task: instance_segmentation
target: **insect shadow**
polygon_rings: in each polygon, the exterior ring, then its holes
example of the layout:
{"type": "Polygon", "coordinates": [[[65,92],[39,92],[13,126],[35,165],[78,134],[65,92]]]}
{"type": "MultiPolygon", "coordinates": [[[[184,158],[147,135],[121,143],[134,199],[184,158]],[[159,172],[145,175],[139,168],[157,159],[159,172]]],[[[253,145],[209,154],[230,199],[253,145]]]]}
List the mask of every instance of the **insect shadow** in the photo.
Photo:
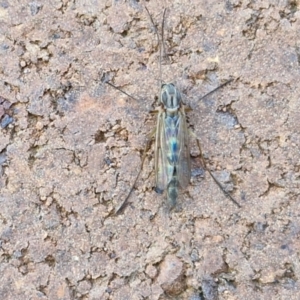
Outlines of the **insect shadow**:
{"type": "MultiPolygon", "coordinates": [[[[155,140],[155,166],[156,192],[163,193],[166,189],[167,195],[167,203],[170,210],[175,206],[178,198],[179,188],[184,189],[189,185],[191,176],[191,163],[190,156],[189,135],[192,135],[196,140],[200,153],[200,157],[202,165],[225,195],[237,206],[241,207],[239,203],[224,188],[221,184],[207,167],[202,153],[200,141],[193,132],[188,129],[186,112],[193,110],[183,103],[181,95],[179,91],[173,83],[162,83],[162,57],[165,57],[164,40],[164,25],[166,9],[164,9],[161,28],[161,38],[159,35],[158,30],[146,6],[145,7],[146,11],[155,30],[158,42],[159,56],[160,88],[159,105],[149,113],[157,115],[157,120],[156,127],[149,135],[143,154],[141,166],[128,194],[119,207],[115,210],[115,214],[119,214],[123,212],[128,203],[128,200],[135,186],[143,167],[147,152],[153,139],[155,140]]],[[[138,102],[138,100],[110,82],[104,79],[105,83],[138,102]]],[[[200,98],[201,100],[233,81],[232,78],[200,98]]]]}

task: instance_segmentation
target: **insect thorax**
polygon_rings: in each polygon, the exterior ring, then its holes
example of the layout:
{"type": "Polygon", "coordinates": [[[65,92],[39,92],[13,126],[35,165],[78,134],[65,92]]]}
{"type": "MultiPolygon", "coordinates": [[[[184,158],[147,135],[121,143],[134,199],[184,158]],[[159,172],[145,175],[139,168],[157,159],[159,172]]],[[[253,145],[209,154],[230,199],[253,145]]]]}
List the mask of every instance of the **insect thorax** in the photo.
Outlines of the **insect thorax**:
{"type": "Polygon", "coordinates": [[[163,105],[168,114],[173,114],[177,112],[181,105],[181,95],[180,93],[172,83],[167,83],[169,84],[163,84],[161,88],[161,102],[163,105]]]}

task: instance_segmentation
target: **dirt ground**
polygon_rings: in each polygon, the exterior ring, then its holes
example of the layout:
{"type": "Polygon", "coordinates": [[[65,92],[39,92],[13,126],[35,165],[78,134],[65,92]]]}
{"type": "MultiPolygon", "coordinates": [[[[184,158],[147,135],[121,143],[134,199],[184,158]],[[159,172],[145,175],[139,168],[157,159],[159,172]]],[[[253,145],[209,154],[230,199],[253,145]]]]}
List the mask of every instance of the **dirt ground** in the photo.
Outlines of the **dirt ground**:
{"type": "Polygon", "coordinates": [[[299,208],[300,164],[300,117],[299,113],[300,99],[300,1],[235,0],[189,1],[84,0],[80,1],[58,0],[42,1],[0,0],[0,189],[0,299],[150,299],[187,299],[191,300],[240,299],[300,299],[300,212],[299,208]],[[141,175],[123,213],[119,215],[113,214],[125,198],[139,170],[148,134],[154,128],[156,120],[149,112],[156,106],[159,87],[158,46],[154,28],[144,8],[145,2],[155,23],[161,28],[163,9],[168,8],[165,19],[164,38],[169,61],[162,65],[163,82],[174,82],[181,91],[185,102],[194,109],[189,114],[189,124],[201,141],[207,166],[240,204],[240,209],[226,198],[202,166],[199,151],[192,137],[191,141],[192,175],[190,186],[181,192],[176,209],[168,213],[166,209],[166,196],[155,193],[154,144],[148,152],[141,175]],[[232,82],[203,99],[199,98],[231,78],[232,82]],[[130,98],[107,85],[104,81],[109,81],[134,97],[130,98]]]}

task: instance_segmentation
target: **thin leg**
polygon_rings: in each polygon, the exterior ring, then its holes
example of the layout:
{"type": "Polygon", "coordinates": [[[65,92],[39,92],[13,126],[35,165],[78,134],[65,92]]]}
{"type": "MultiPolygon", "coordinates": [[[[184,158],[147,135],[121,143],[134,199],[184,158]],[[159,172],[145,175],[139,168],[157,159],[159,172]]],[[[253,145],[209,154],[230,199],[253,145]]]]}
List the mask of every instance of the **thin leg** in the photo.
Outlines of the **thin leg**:
{"type": "Polygon", "coordinates": [[[127,205],[127,202],[130,197],[133,190],[143,168],[143,166],[146,156],[147,150],[149,149],[152,139],[152,138],[155,133],[156,128],[150,133],[145,147],[142,159],[141,167],[132,185],[128,194],[121,205],[116,211],[115,214],[117,215],[122,213],[127,205]]]}
{"type": "MultiPolygon", "coordinates": [[[[127,202],[130,197],[133,190],[141,172],[143,167],[144,162],[146,157],[146,153],[150,146],[151,141],[156,132],[156,128],[153,129],[153,130],[148,136],[147,142],[143,154],[141,167],[130,189],[130,191],[125,199],[121,205],[115,212],[116,215],[121,214],[124,210],[127,205],[127,202]]],[[[109,82],[105,82],[105,83],[118,90],[129,97],[137,101],[139,100],[135,98],[109,82]]],[[[158,112],[154,110],[155,111],[153,111],[149,113],[155,114],[158,112]]]]}
{"type": "Polygon", "coordinates": [[[129,97],[136,101],[140,101],[138,99],[132,96],[116,86],[109,82],[104,82],[107,84],[119,91],[129,97]]]}
{"type": "Polygon", "coordinates": [[[215,177],[207,167],[205,161],[205,160],[202,153],[200,141],[199,140],[193,132],[191,132],[192,134],[196,139],[198,147],[199,148],[201,161],[205,170],[207,170],[212,178],[222,191],[226,197],[227,197],[236,205],[240,208],[242,206],[230,195],[231,194],[227,192],[222,185],[215,177]]]}
{"type": "Polygon", "coordinates": [[[225,82],[216,88],[206,94],[198,99],[198,101],[202,100],[203,99],[209,95],[213,93],[219,89],[232,82],[234,79],[229,79],[229,80],[225,82]]]}

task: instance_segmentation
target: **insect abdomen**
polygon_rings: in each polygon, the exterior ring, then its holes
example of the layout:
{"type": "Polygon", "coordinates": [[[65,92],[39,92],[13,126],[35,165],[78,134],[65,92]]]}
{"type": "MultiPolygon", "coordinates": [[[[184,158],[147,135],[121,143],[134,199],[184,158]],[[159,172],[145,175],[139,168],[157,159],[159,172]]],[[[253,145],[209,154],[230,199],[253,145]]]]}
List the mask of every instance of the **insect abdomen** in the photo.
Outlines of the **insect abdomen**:
{"type": "Polygon", "coordinates": [[[178,196],[178,189],[179,185],[176,167],[177,167],[178,163],[179,147],[178,142],[179,144],[178,135],[178,125],[179,125],[178,121],[179,119],[177,114],[173,116],[167,116],[165,120],[166,128],[166,135],[168,143],[168,148],[169,150],[167,154],[168,162],[168,172],[171,176],[170,180],[167,187],[167,198],[170,209],[172,209],[176,204],[178,196]]]}
{"type": "Polygon", "coordinates": [[[178,195],[178,180],[176,172],[176,168],[174,168],[174,173],[171,180],[168,185],[167,190],[167,196],[168,204],[171,210],[174,206],[175,206],[177,201],[178,195]]]}

